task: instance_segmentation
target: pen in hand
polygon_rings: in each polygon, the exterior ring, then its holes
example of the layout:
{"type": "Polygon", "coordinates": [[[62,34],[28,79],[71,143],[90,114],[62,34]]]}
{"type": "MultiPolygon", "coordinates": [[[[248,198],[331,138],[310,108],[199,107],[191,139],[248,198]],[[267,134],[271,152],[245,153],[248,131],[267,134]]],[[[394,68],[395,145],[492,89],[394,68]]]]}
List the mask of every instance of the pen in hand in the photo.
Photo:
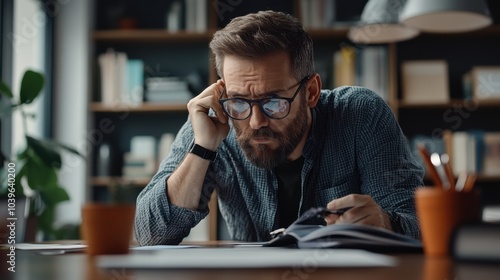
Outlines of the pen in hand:
{"type": "Polygon", "coordinates": [[[325,207],[318,207],[312,208],[302,214],[294,223],[296,224],[304,222],[313,218],[324,218],[329,215],[339,215],[339,216],[343,214],[348,210],[354,208],[351,206],[349,207],[341,208],[339,209],[331,210],[325,207]]]}
{"type": "MultiPolygon", "coordinates": [[[[353,208],[353,206],[348,206],[350,207],[346,207],[338,209],[331,210],[325,207],[314,207],[310,209],[305,212],[294,222],[289,226],[291,227],[294,225],[301,224],[310,220],[313,218],[324,218],[329,215],[339,215],[339,216],[343,214],[347,211],[353,208]]],[[[286,228],[281,228],[270,232],[271,237],[274,238],[281,235],[285,232],[286,228]]]]}
{"type": "Polygon", "coordinates": [[[322,209],[322,211],[323,217],[327,215],[339,215],[339,216],[343,214],[347,211],[353,208],[353,206],[348,206],[350,207],[346,207],[338,209],[330,210],[326,208],[322,209]]]}

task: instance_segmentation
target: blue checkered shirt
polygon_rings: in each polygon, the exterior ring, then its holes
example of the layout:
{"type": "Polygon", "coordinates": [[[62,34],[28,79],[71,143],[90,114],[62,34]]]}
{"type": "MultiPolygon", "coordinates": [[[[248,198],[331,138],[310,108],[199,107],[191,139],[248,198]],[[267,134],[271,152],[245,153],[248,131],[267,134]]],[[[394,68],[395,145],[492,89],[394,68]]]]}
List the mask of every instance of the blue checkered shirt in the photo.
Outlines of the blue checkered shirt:
{"type": "MultiPolygon", "coordinates": [[[[419,239],[420,233],[414,203],[414,190],[422,185],[423,169],[417,164],[410,151],[406,139],[386,102],[373,92],[362,87],[342,87],[332,90],[322,90],[318,105],[312,109],[312,128],[302,153],[305,159],[301,179],[301,198],[298,216],[311,207],[324,206],[331,200],[351,194],[368,194],[389,214],[394,227],[399,227],[404,234],[419,239]]],[[[270,239],[270,232],[279,225],[277,210],[278,181],[275,171],[253,166],[238,145],[233,128],[217,150],[217,159],[211,163],[206,176],[198,209],[194,211],[173,205],[168,201],[166,181],[183,159],[193,140],[192,128],[189,119],[180,130],[167,157],[162,161],[159,170],[138,197],[135,222],[136,237],[141,245],[176,244],[189,234],[189,230],[209,214],[208,203],[212,193],[216,189],[220,212],[227,224],[229,233],[234,240],[249,241],[264,241],[270,239]]]]}

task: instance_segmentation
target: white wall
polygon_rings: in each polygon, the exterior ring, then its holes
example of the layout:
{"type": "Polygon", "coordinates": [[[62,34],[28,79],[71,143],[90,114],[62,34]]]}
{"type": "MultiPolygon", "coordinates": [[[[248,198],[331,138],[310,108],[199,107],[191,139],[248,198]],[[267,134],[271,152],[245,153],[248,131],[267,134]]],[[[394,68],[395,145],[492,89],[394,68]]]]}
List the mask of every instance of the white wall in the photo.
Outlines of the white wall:
{"type": "MultiPolygon", "coordinates": [[[[87,128],[87,97],[89,93],[89,79],[90,51],[91,1],[71,0],[57,0],[58,7],[54,7],[55,25],[54,63],[55,68],[54,79],[54,134],[56,140],[75,148],[89,158],[88,145],[86,140],[87,128]]],[[[80,209],[86,197],[86,161],[73,155],[65,154],[63,158],[63,167],[60,174],[60,182],[66,189],[70,197],[70,202],[62,203],[57,212],[56,224],[65,223],[76,223],[80,221],[81,217],[80,209]]]]}
{"type": "MultiPolygon", "coordinates": [[[[21,80],[25,71],[29,69],[41,72],[43,69],[44,39],[46,20],[38,2],[30,0],[18,0],[14,2],[14,13],[13,34],[7,34],[7,39],[12,43],[13,49],[13,77],[12,89],[18,100],[21,80]]],[[[45,95],[41,92],[41,96],[28,106],[26,113],[36,113],[36,119],[27,119],[27,133],[34,136],[38,137],[42,135],[42,121],[44,114],[42,107],[42,100],[45,95]]],[[[12,122],[12,155],[16,154],[19,150],[25,147],[24,129],[19,111],[14,111],[12,122]]]]}

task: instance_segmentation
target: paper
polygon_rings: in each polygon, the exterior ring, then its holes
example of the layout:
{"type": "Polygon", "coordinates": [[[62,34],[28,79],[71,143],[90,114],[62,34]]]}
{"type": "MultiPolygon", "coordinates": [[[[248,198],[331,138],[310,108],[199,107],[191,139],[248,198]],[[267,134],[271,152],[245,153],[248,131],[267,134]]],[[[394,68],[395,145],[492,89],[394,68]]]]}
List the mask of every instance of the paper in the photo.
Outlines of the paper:
{"type": "Polygon", "coordinates": [[[78,244],[45,244],[25,243],[17,243],[19,244],[15,244],[16,249],[23,250],[41,250],[39,251],[48,250],[63,250],[67,251],[72,250],[81,250],[85,249],[88,245],[78,244]]]}
{"type": "Polygon", "coordinates": [[[180,249],[191,248],[200,247],[202,246],[194,245],[156,245],[152,246],[145,246],[131,247],[130,250],[137,251],[159,251],[167,249],[180,249]]]}
{"type": "Polygon", "coordinates": [[[192,248],[183,250],[169,249],[159,251],[149,255],[132,254],[126,255],[110,255],[97,257],[97,265],[102,268],[160,269],[214,268],[257,268],[309,266],[313,265],[317,267],[378,267],[395,266],[397,262],[395,258],[362,250],[339,249],[301,249],[279,248],[264,248],[238,247],[236,248],[192,248]]]}

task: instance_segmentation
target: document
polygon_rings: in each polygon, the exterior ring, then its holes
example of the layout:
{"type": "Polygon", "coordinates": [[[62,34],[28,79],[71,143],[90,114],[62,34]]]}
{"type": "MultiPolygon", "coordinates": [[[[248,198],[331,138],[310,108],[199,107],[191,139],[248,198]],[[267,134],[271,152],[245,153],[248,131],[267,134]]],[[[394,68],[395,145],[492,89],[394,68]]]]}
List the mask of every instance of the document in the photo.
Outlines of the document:
{"type": "MultiPolygon", "coordinates": [[[[87,245],[81,244],[60,244],[42,243],[44,244],[36,243],[19,243],[15,245],[16,250],[34,251],[39,254],[46,255],[58,255],[73,252],[83,252],[87,247],[87,245]]],[[[1,245],[0,248],[3,246],[8,246],[6,245],[1,245]]]]}
{"type": "Polygon", "coordinates": [[[182,250],[168,249],[145,255],[141,254],[115,255],[98,256],[96,262],[98,267],[109,269],[117,268],[136,269],[179,269],[202,268],[260,268],[309,266],[322,267],[383,267],[394,266],[398,263],[395,258],[362,250],[348,249],[301,249],[266,247],[259,247],[212,248],[187,248],[182,250]]]}
{"type": "MultiPolygon", "coordinates": [[[[354,224],[341,224],[323,225],[324,221],[323,218],[325,214],[331,214],[333,211],[322,207],[313,207],[304,213],[278,236],[265,245],[267,247],[292,246],[300,248],[338,248],[361,249],[389,252],[399,252],[403,251],[422,252],[422,245],[420,241],[410,237],[400,234],[378,227],[354,224]]],[[[341,214],[349,209],[336,210],[340,216],[341,214]]]]}

